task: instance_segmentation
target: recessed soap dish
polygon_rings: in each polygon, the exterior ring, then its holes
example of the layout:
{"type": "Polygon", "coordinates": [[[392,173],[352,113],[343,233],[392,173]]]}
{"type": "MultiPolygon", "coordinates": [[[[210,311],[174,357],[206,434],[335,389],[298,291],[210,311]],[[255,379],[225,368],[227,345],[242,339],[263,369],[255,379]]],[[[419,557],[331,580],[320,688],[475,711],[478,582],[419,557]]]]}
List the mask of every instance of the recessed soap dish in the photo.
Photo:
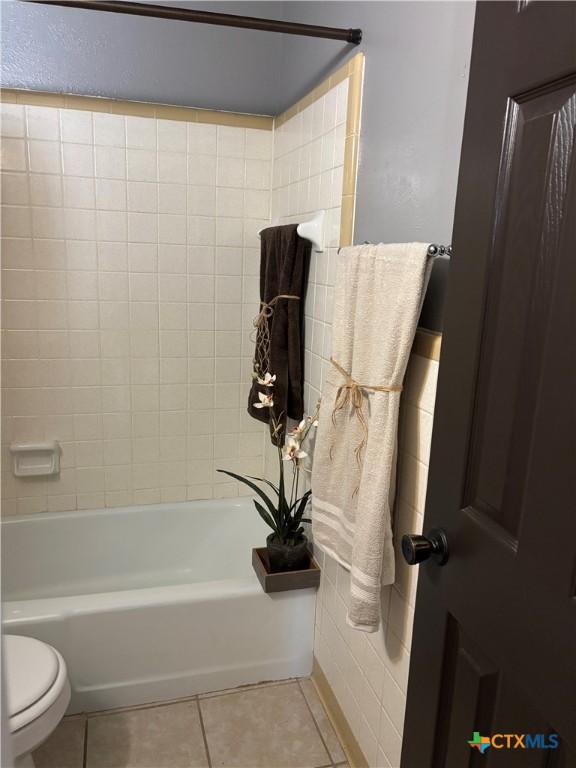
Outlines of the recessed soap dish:
{"type": "Polygon", "coordinates": [[[50,441],[41,443],[18,443],[9,445],[13,460],[13,474],[17,477],[27,477],[50,476],[58,474],[60,470],[60,444],[56,441],[50,441]]]}

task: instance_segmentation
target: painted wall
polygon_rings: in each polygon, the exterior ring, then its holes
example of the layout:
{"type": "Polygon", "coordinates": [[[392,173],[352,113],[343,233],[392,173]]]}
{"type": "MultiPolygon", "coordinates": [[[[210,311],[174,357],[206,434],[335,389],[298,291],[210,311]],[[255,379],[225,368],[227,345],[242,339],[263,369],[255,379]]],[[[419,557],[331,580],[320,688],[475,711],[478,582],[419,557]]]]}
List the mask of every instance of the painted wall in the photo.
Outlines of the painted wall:
{"type": "MultiPolygon", "coordinates": [[[[364,36],[361,48],[366,54],[363,113],[356,210],[355,241],[387,242],[420,240],[448,244],[451,239],[475,6],[472,2],[285,2],[285,18],[297,21],[363,28],[364,36]]],[[[340,49],[327,41],[293,38],[284,45],[279,87],[287,104],[293,103],[358,48],[340,49]]],[[[421,324],[432,329],[440,329],[448,264],[439,260],[435,267],[422,317],[421,324]]]]}
{"type": "MultiPolygon", "coordinates": [[[[2,4],[2,85],[10,87],[71,93],[266,114],[271,114],[277,105],[277,79],[282,39],[279,35],[174,21],[29,4],[6,0],[2,4]]],[[[266,2],[179,2],[174,5],[214,11],[268,17],[281,15],[282,3],[266,2]]]]}

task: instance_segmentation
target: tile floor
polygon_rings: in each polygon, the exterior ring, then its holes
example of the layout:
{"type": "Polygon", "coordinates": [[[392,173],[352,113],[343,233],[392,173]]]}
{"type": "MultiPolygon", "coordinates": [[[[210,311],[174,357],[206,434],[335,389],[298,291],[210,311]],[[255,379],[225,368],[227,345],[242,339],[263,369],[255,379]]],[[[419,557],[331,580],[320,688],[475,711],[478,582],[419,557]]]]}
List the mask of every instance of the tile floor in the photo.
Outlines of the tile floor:
{"type": "Polygon", "coordinates": [[[310,680],[302,679],[260,685],[202,695],[179,701],[65,718],[49,740],[33,753],[37,768],[333,768],[347,768],[346,757],[310,680]]]}

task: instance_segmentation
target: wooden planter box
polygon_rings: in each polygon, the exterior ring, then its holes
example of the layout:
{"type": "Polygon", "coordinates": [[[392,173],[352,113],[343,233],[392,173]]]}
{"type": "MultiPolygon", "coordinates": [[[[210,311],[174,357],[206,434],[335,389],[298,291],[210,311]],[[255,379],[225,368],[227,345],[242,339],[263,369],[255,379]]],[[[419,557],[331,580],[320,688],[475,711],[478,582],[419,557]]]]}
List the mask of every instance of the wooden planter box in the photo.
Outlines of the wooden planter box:
{"type": "Polygon", "coordinates": [[[265,593],[278,592],[297,589],[313,588],[318,586],[320,581],[320,569],[314,558],[310,555],[310,563],[307,569],[295,571],[290,571],[275,573],[270,573],[267,548],[252,548],[252,565],[265,593]]]}

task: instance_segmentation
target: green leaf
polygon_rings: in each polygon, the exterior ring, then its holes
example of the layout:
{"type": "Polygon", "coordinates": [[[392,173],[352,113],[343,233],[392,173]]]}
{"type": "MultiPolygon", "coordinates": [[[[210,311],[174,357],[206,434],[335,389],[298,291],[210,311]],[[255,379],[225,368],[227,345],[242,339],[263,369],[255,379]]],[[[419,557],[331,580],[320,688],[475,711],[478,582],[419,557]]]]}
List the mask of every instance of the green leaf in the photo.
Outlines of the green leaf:
{"type": "Polygon", "coordinates": [[[276,525],[270,515],[258,501],[254,500],[254,503],[259,514],[266,524],[277,534],[279,534],[278,529],[276,525]]]}
{"type": "Polygon", "coordinates": [[[293,503],[290,508],[290,511],[295,508],[298,504],[300,504],[305,501],[307,502],[311,495],[311,490],[309,490],[305,492],[303,496],[298,499],[296,499],[293,503]]]}
{"type": "Polygon", "coordinates": [[[252,476],[247,476],[248,478],[262,482],[266,484],[274,490],[276,494],[279,494],[279,490],[277,486],[276,486],[270,481],[266,479],[252,476]]]}
{"type": "Polygon", "coordinates": [[[227,470],[219,469],[217,471],[225,474],[245,484],[249,487],[262,498],[269,510],[273,518],[277,520],[278,511],[274,503],[259,486],[242,476],[227,470]]]}
{"type": "Polygon", "coordinates": [[[300,520],[304,513],[308,503],[311,493],[309,490],[304,496],[300,499],[298,507],[294,515],[295,519],[300,520]]]}
{"type": "Polygon", "coordinates": [[[308,491],[292,505],[292,509],[297,504],[297,508],[291,518],[289,526],[289,530],[293,531],[299,527],[303,519],[303,515],[312,492],[308,491]]]}
{"type": "Polygon", "coordinates": [[[278,511],[282,529],[284,529],[289,525],[290,513],[289,507],[285,495],[284,468],[281,457],[280,459],[280,474],[278,492],[278,511]]]}
{"type": "Polygon", "coordinates": [[[300,526],[298,529],[294,531],[290,531],[287,537],[294,541],[296,541],[303,533],[304,535],[304,529],[300,526]]]}

